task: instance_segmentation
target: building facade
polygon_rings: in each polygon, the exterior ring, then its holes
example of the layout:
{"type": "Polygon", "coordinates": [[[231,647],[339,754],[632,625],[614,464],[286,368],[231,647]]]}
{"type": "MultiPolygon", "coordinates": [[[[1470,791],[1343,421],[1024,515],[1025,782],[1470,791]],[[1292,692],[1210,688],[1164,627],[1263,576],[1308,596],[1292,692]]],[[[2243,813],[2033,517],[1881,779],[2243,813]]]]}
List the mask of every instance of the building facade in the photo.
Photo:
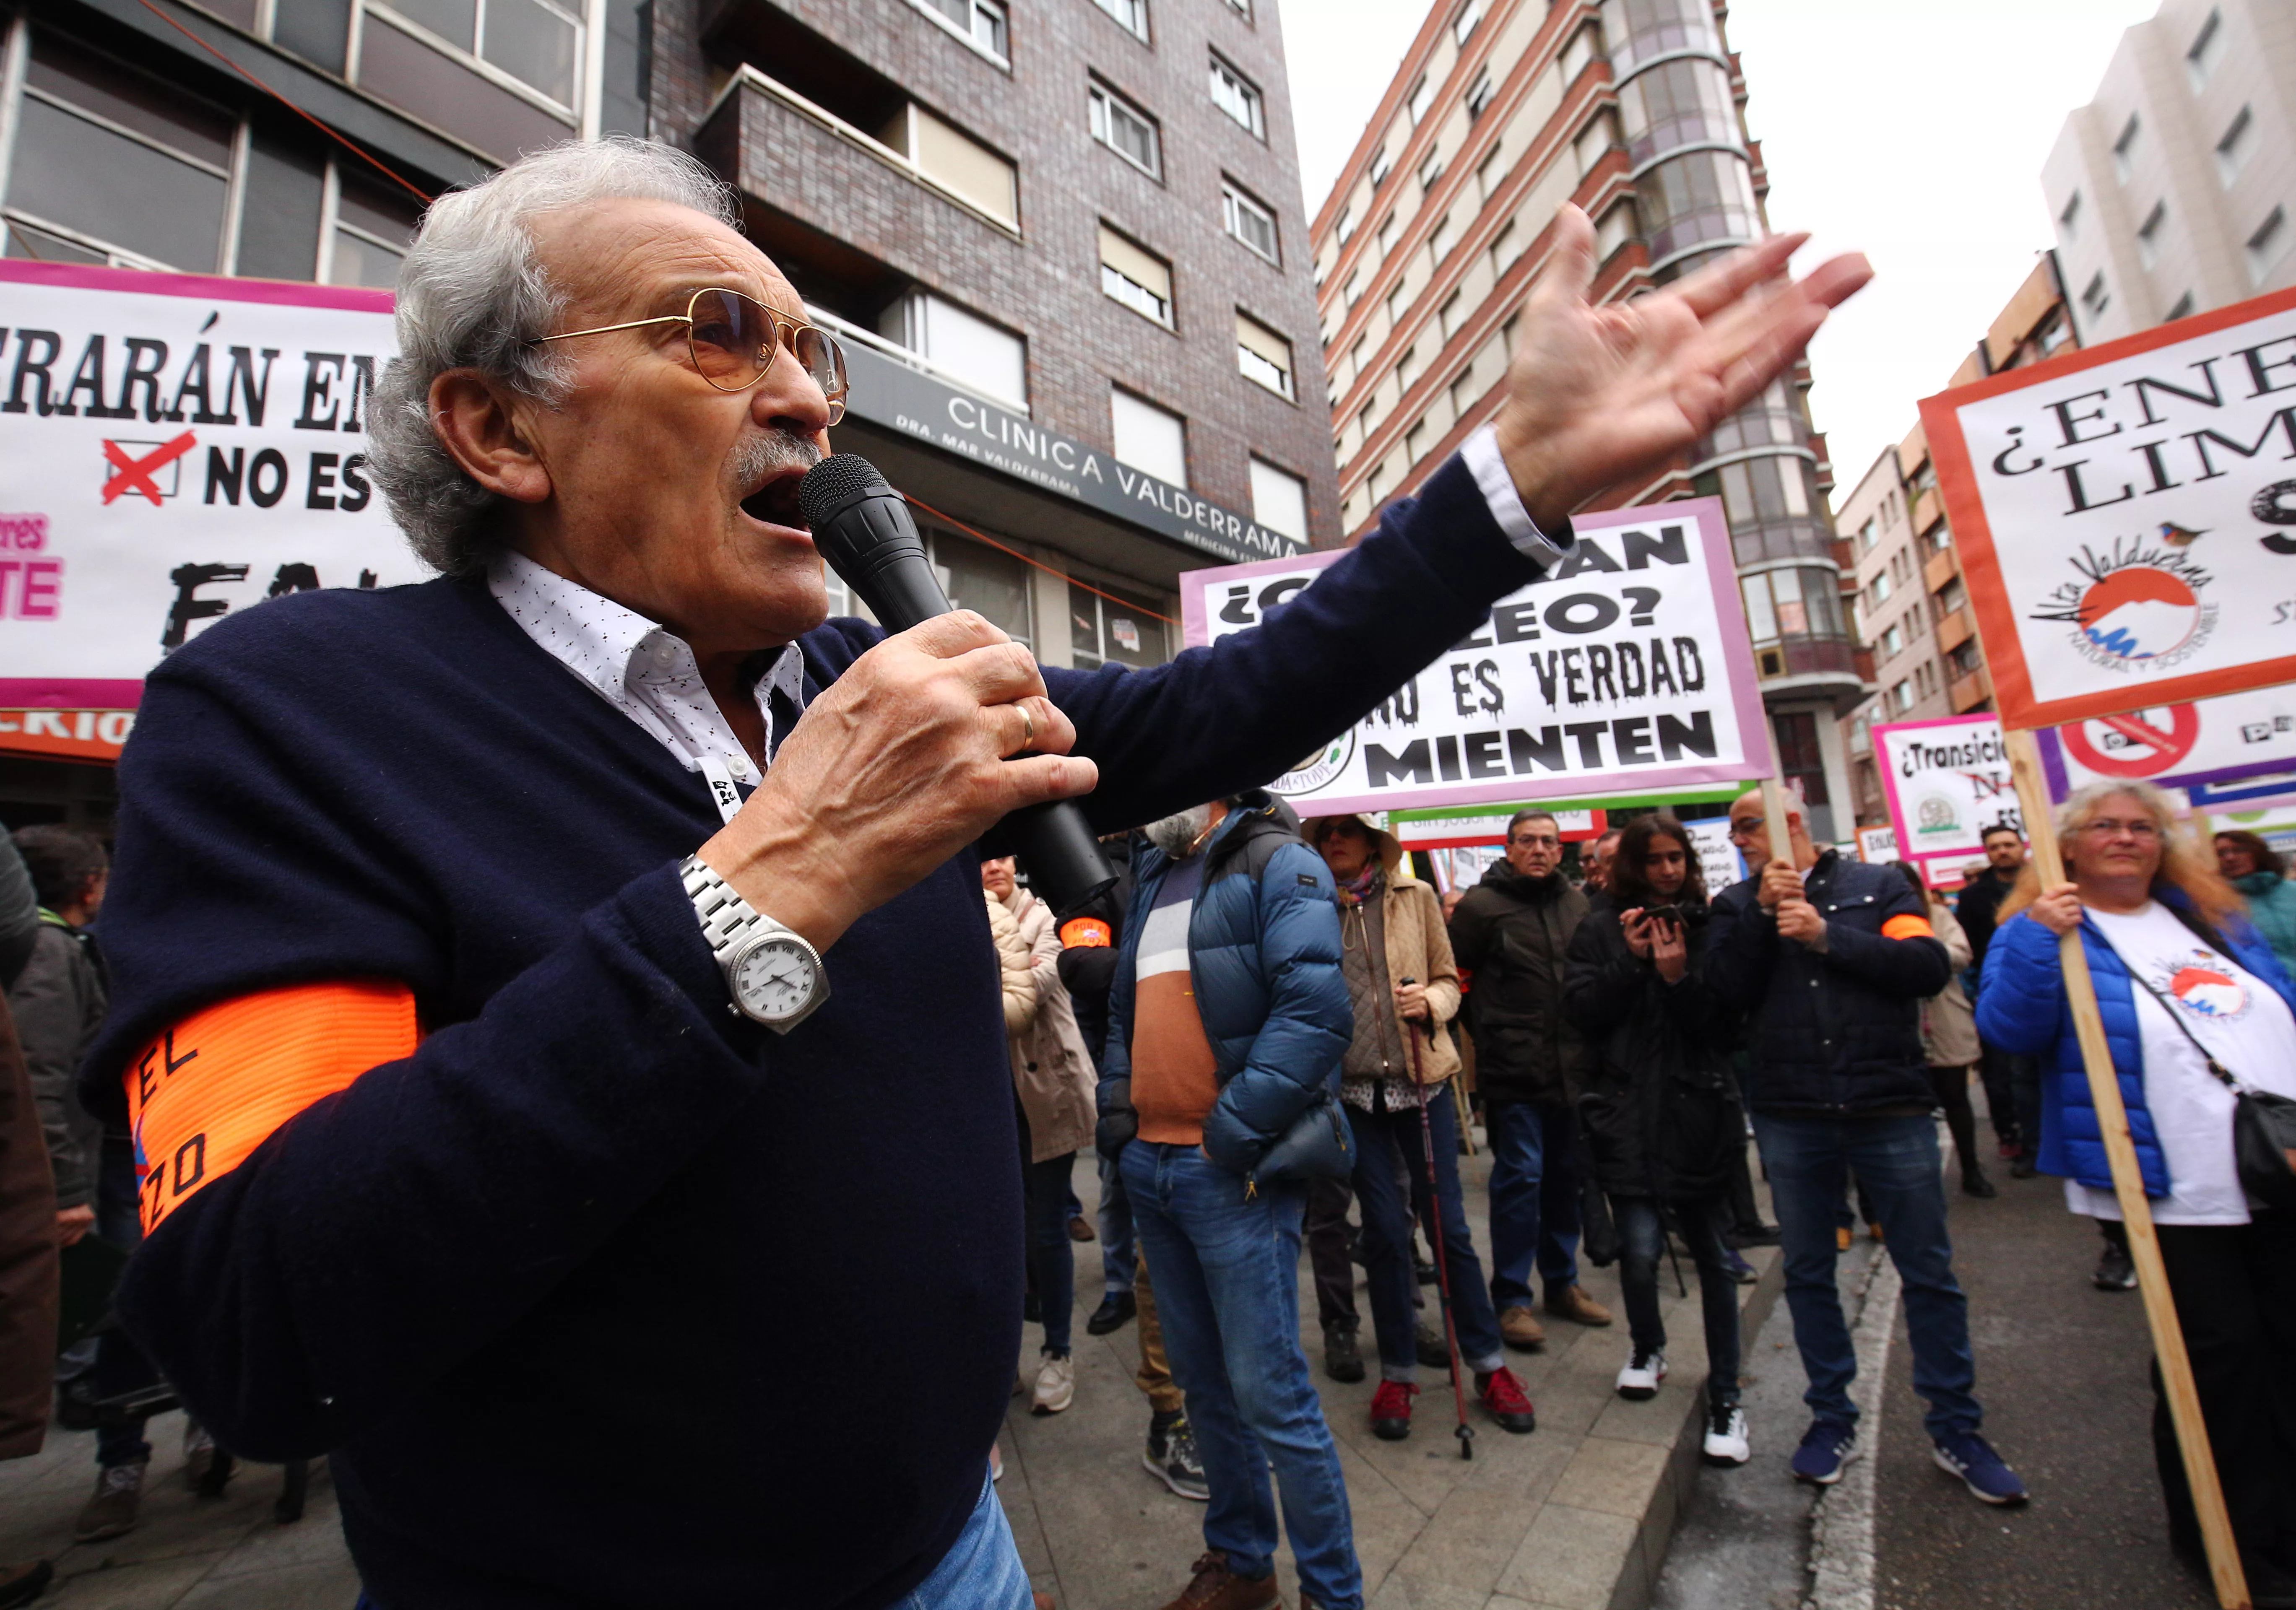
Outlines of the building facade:
{"type": "MultiPolygon", "coordinates": [[[[426,197],[562,138],[643,133],[695,151],[736,190],[747,228],[847,347],[854,389],[832,445],[871,456],[919,505],[921,527],[952,598],[990,617],[1050,665],[1158,664],[1177,650],[1177,574],[1338,541],[1341,518],[1282,45],[1274,8],[1245,0],[48,0],[8,12],[0,73],[0,217],[10,257],[389,287],[426,197]]],[[[0,817],[103,822],[108,775],[0,755],[0,817]]]]}
{"type": "Polygon", "coordinates": [[[2126,31],[2090,103],[2070,113],[2043,169],[2042,183],[2081,340],[2091,345],[2296,283],[2296,10],[2282,0],[2164,0],[2155,17],[2126,31]]]}
{"type": "MultiPolygon", "coordinates": [[[[1342,521],[1350,534],[1368,528],[1384,500],[1409,490],[1497,408],[1515,313],[1549,252],[1557,207],[1575,200],[1597,227],[1597,299],[1624,299],[1766,233],[1761,150],[1744,132],[1744,89],[1716,0],[1442,0],[1433,7],[1316,223],[1316,262],[1325,358],[1331,370],[1342,521]]],[[[1609,507],[1710,494],[1724,502],[1782,772],[1800,788],[1821,838],[1848,830],[1848,777],[1837,719],[1870,691],[1843,614],[1824,443],[1808,420],[1806,372],[1774,387],[1658,478],[1605,497],[1609,507]]]]}

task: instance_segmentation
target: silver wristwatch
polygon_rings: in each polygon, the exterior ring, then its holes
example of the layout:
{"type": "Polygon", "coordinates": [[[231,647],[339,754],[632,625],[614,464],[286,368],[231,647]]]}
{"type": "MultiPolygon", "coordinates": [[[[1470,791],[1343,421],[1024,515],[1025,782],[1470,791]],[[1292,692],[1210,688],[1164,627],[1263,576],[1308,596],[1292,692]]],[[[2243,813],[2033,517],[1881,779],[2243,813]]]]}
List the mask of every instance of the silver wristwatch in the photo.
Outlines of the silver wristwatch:
{"type": "Polygon", "coordinates": [[[734,1009],[776,1032],[785,1034],[815,1010],[829,995],[828,979],[817,951],[800,935],[753,908],[696,854],[680,863],[681,879],[702,928],[703,936],[726,977],[734,1009]]]}

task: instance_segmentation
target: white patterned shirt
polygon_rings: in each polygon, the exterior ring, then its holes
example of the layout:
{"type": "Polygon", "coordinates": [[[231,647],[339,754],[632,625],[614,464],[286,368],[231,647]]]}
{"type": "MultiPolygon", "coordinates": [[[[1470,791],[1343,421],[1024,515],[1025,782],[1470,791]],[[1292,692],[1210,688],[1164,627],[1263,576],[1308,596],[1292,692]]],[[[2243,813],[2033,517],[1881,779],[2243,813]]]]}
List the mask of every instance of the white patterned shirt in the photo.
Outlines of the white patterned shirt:
{"type": "MultiPolygon", "coordinates": [[[[488,589],[522,631],[594,691],[669,749],[688,771],[701,771],[704,756],[718,756],[734,780],[754,786],[758,773],[705,685],[690,645],[657,624],[512,550],[496,560],[489,570],[488,589]]],[[[777,689],[798,709],[804,707],[802,653],[794,643],[785,646],[753,690],[772,751],[775,719],[770,696],[777,689]]]]}

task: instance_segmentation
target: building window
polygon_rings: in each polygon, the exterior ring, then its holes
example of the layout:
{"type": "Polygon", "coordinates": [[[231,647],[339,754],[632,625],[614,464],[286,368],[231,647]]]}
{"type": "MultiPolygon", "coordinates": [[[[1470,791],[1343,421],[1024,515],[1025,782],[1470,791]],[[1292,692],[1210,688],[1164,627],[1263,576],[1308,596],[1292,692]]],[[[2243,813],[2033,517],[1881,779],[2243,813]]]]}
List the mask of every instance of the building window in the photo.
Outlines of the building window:
{"type": "Polygon", "coordinates": [[[1894,623],[1880,636],[1879,643],[1885,659],[1895,656],[1901,651],[1904,646],[1904,635],[1901,624],[1894,623]]]}
{"type": "Polygon", "coordinates": [[[1636,227],[1636,204],[1631,198],[1622,198],[1604,212],[1597,225],[1595,247],[1597,261],[1604,261],[1635,235],[1636,227]]]}
{"type": "Polygon", "coordinates": [[[1106,295],[1168,330],[1173,327],[1171,270],[1167,263],[1103,225],[1098,230],[1102,287],[1106,295]]]}
{"type": "Polygon", "coordinates": [[[1400,223],[1391,213],[1380,225],[1375,237],[1380,256],[1382,259],[1390,253],[1399,233],[1400,223]]]}
{"type": "Polygon", "coordinates": [[[2203,89],[2224,47],[2224,31],[2219,12],[2212,9],[2186,53],[2185,65],[2192,87],[2196,94],[2203,89]]]}
{"type": "Polygon", "coordinates": [[[2246,241],[2245,249],[2252,280],[2260,284],[2283,256],[2287,245],[2284,208],[2276,206],[2259,228],[2246,241]]]}
{"type": "Polygon", "coordinates": [[[1431,438],[1429,421],[1423,416],[1406,431],[1405,446],[1406,460],[1414,464],[1422,458],[1426,444],[1431,438]]]}
{"type": "Polygon", "coordinates": [[[2081,209],[2081,197],[2077,190],[2070,198],[2058,216],[2058,223],[2067,241],[2072,240],[2077,235],[2077,222],[2081,209]]]}
{"type": "Polygon", "coordinates": [[[1240,312],[1236,315],[1237,361],[1240,373],[1288,399],[1294,397],[1292,354],[1290,341],[1240,312]]]}
{"type": "Polygon", "coordinates": [[[1147,0],[1095,0],[1100,8],[1127,30],[1144,42],[1150,38],[1147,0]]]}
{"type": "Polygon", "coordinates": [[[1777,740],[1778,766],[1783,780],[1799,794],[1805,805],[1822,806],[1830,804],[1816,715],[1809,711],[1779,712],[1773,716],[1773,730],[1777,740]]]}
{"type": "Polygon", "coordinates": [[[1477,387],[1474,372],[1472,366],[1456,379],[1450,387],[1449,395],[1455,418],[1465,419],[1486,388],[1477,387]]]}
{"type": "Polygon", "coordinates": [[[2180,298],[2169,312],[2164,322],[2173,323],[2189,316],[2194,312],[2196,304],[2194,293],[2188,290],[2180,298]]]}
{"type": "Polygon", "coordinates": [[[2228,188],[2245,164],[2253,143],[2251,137],[2253,123],[2251,108],[2244,105],[2241,109],[2215,148],[2216,159],[2221,182],[2228,188]]]}
{"type": "Polygon", "coordinates": [[[1501,148],[1494,148],[1477,167],[1476,175],[1479,196],[1485,201],[1488,200],[1504,177],[1505,170],[1501,148]]]}
{"type": "Polygon", "coordinates": [[[979,612],[1017,642],[1033,644],[1032,589],[1028,566],[1020,558],[927,525],[921,532],[927,543],[931,560],[953,606],[979,612]]]}
{"type": "Polygon", "coordinates": [[[390,290],[396,286],[400,262],[414,236],[420,212],[403,192],[387,192],[368,182],[345,175],[340,177],[329,265],[324,277],[329,283],[390,290]]]}
{"type": "Polygon", "coordinates": [[[1495,92],[1495,86],[1488,68],[1481,69],[1465,98],[1464,104],[1471,121],[1477,119],[1488,106],[1495,92]]]}
{"type": "Polygon", "coordinates": [[[1167,658],[1165,627],[1157,611],[1145,605],[1130,602],[1111,590],[1094,591],[1070,584],[1071,646],[1076,666],[1088,670],[1111,662],[1140,668],[1160,664],[1167,658]]]}
{"type": "Polygon", "coordinates": [[[1580,29],[1566,47],[1561,58],[1561,82],[1566,86],[1575,83],[1580,74],[1603,51],[1600,25],[1590,21],[1580,29]]]}
{"type": "Polygon", "coordinates": [[[1377,400],[1375,396],[1365,402],[1358,413],[1357,421],[1358,433],[1367,441],[1376,420],[1377,400]]]}
{"type": "Polygon", "coordinates": [[[1423,121],[1431,107],[1435,94],[1435,86],[1431,78],[1423,75],[1406,100],[1406,109],[1411,120],[1414,126],[1423,121]]]}
{"type": "Polygon", "coordinates": [[[2101,269],[2094,276],[2081,294],[2081,303],[2092,316],[2100,316],[2110,304],[2110,295],[2103,273],[2101,269]]]}
{"type": "Polygon", "coordinates": [[[1351,208],[1344,208],[1337,221],[1334,231],[1337,242],[1342,246],[1350,239],[1356,228],[1356,222],[1351,208]]]}
{"type": "Polygon", "coordinates": [[[2035,339],[2044,357],[2052,356],[2062,347],[2071,338],[2070,322],[2058,311],[2053,311],[2035,332],[2035,339]]]}
{"type": "MultiPolygon", "coordinates": [[[[1391,161],[1387,145],[1383,143],[1374,152],[1368,168],[1368,178],[1374,191],[1382,185],[1391,171],[1391,161]]],[[[1216,72],[1214,94],[1217,99],[1219,93],[1216,72]]],[[[1240,115],[1238,121],[1244,121],[1247,127],[1253,126],[1240,115]]]]}
{"type": "Polygon", "coordinates": [[[1387,478],[1386,465],[1383,462],[1371,470],[1366,485],[1369,496],[1374,505],[1377,505],[1383,497],[1387,478]]]}
{"type": "Polygon", "coordinates": [[[1442,304],[1438,313],[1439,325],[1446,340],[1455,334],[1464,319],[1465,311],[1463,290],[1455,290],[1442,304]]]}
{"type": "Polygon", "coordinates": [[[2112,148],[2117,178],[2125,184],[2131,176],[2134,151],[2140,131],[2140,121],[2137,114],[2132,113],[2112,148]]]}
{"type": "Polygon", "coordinates": [[[1494,280],[1502,277],[1519,254],[1516,223],[1511,219],[1501,229],[1488,249],[1494,280]]]}
{"type": "Polygon", "coordinates": [[[1264,109],[1260,90],[1215,53],[1210,58],[1210,93],[1215,103],[1253,135],[1265,139],[1264,109]]]}
{"type": "MultiPolygon", "coordinates": [[[[414,23],[439,39],[537,91],[564,108],[572,108],[582,31],[577,8],[563,8],[549,0],[398,0],[390,8],[394,20],[414,23]]],[[[369,11],[383,9],[369,0],[369,11]]]]}
{"type": "Polygon", "coordinates": [[[1430,235],[1429,246],[1431,265],[1439,266],[1447,255],[1453,241],[1453,218],[1447,214],[1438,224],[1430,235]]]}
{"type": "Polygon", "coordinates": [[[1742,590],[1752,641],[1759,644],[1788,637],[1841,635],[1836,573],[1812,568],[1788,568],[1761,572],[1742,578],[1742,590]]]}
{"type": "Polygon", "coordinates": [[[1419,347],[1415,343],[1407,347],[1398,361],[1396,372],[1399,395],[1409,391],[1421,369],[1419,347]]]}
{"type": "Polygon", "coordinates": [[[1154,120],[1143,110],[1103,86],[1095,82],[1090,87],[1090,119],[1093,136],[1152,177],[1160,177],[1160,151],[1158,129],[1154,120]]]}
{"type": "Polygon", "coordinates": [[[1001,62],[1009,62],[1006,9],[1003,0],[915,0],[932,16],[945,22],[957,34],[1001,62]]]}
{"type": "Polygon", "coordinates": [[[882,135],[884,142],[914,165],[917,172],[981,211],[1018,231],[1017,169],[1014,163],[914,102],[906,104],[882,135]]]}
{"type": "Polygon", "coordinates": [[[1111,388],[1112,449],[1117,460],[1175,486],[1187,486],[1185,423],[1180,416],[1121,389],[1111,388]]]}
{"type": "Polygon", "coordinates": [[[1252,15],[1251,0],[1227,0],[1227,4],[1240,15],[1249,20],[1252,15]]]}
{"type": "Polygon", "coordinates": [[[1877,543],[1879,535],[1877,520],[1870,518],[1859,528],[1858,534],[1861,551],[1870,552],[1877,543]]]}
{"type": "Polygon", "coordinates": [[[1228,233],[1272,263],[1281,263],[1276,219],[1274,212],[1241,190],[1232,180],[1223,180],[1224,226],[1228,233]]]}
{"type": "Polygon", "coordinates": [[[1895,562],[1894,558],[1890,568],[1876,575],[1871,587],[1872,601],[1876,607],[1887,601],[1892,592],[1892,573],[1895,562]]]}
{"type": "Polygon", "coordinates": [[[1308,541],[1306,488],[1304,479],[1254,456],[1250,462],[1254,519],[1258,524],[1304,544],[1308,541]]]}
{"type": "Polygon", "coordinates": [[[1451,26],[1456,45],[1464,45],[1472,35],[1482,18],[1486,8],[1485,0],[1465,0],[1455,16],[1451,26]]]}
{"type": "Polygon", "coordinates": [[[1444,159],[1439,151],[1431,152],[1423,162],[1418,171],[1418,180],[1423,194],[1432,190],[1445,168],[1444,159]]]}
{"type": "Polygon", "coordinates": [[[2149,270],[2157,265],[2161,231],[2166,217],[2165,200],[2157,202],[2138,229],[2136,237],[2139,259],[2144,267],[2149,270]]]}
{"type": "Polygon", "coordinates": [[[937,372],[959,385],[1026,412],[1029,406],[1025,339],[931,292],[917,289],[897,299],[880,319],[878,333],[926,359],[937,372]]]}
{"type": "Polygon", "coordinates": [[[1901,714],[1910,710],[1915,701],[1912,682],[1910,678],[1898,681],[1892,690],[1890,697],[1897,712],[1901,714]]]}

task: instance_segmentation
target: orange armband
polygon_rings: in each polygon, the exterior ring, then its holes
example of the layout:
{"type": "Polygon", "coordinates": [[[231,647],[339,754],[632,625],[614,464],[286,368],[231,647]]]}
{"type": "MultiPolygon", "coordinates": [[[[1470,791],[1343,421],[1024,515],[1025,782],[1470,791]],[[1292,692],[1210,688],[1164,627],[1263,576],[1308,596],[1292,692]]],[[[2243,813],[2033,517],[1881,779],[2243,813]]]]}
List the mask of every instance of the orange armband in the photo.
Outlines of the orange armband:
{"type": "Polygon", "coordinates": [[[138,1055],[125,1075],[143,1224],[147,1233],[205,1184],[229,1172],[287,1121],[320,1099],[344,1089],[371,1067],[410,1055],[420,1039],[413,992],[401,983],[379,981],[293,985],[243,996],[200,1010],[157,1038],[138,1055]]]}
{"type": "Polygon", "coordinates": [[[1915,937],[1935,937],[1933,928],[1926,918],[1912,914],[1901,914],[1889,919],[1882,925],[1882,936],[1894,940],[1901,940],[1915,937]]]}

